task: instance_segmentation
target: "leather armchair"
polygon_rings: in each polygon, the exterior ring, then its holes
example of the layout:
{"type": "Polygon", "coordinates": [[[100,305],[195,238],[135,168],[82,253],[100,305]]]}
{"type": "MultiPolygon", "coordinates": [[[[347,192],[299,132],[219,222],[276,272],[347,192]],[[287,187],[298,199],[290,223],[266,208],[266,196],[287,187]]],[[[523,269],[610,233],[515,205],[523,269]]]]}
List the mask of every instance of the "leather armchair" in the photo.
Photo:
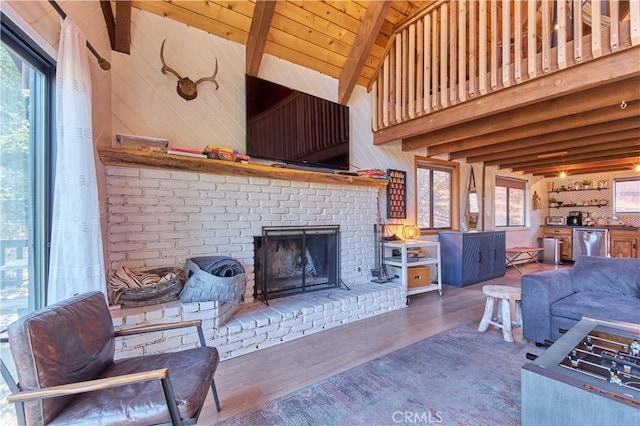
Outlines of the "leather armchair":
{"type": "MultiPolygon", "coordinates": [[[[98,291],[76,296],[25,316],[10,325],[6,331],[19,382],[8,383],[12,393],[6,400],[17,404],[18,420],[30,425],[71,424],[75,423],[108,425],[115,424],[195,424],[211,387],[218,412],[220,406],[213,377],[219,361],[218,349],[206,346],[199,320],[176,323],[151,325],[115,331],[104,295],[98,291]],[[116,337],[174,329],[182,327],[196,327],[201,346],[176,352],[114,360],[116,337]]],[[[8,370],[2,365],[3,376],[8,370]]]]}

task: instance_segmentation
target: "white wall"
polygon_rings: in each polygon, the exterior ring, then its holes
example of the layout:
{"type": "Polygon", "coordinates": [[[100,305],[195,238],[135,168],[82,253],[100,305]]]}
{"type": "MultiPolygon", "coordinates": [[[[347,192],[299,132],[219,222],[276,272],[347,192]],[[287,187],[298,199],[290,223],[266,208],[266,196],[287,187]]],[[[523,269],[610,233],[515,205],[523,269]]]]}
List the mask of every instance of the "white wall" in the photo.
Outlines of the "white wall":
{"type": "MultiPolygon", "coordinates": [[[[132,13],[132,35],[131,56],[113,52],[112,93],[113,134],[120,133],[134,134],[166,138],[173,145],[200,150],[209,143],[245,151],[245,47],[171,20],[133,8],[132,13]],[[217,77],[220,88],[216,91],[213,84],[203,83],[198,88],[198,98],[188,102],[177,95],[175,76],[161,74],[160,45],[165,38],[165,62],[183,76],[189,76],[192,80],[210,75],[216,57],[219,65],[217,77]]],[[[351,124],[351,169],[388,168],[403,170],[412,175],[414,153],[403,153],[399,142],[377,147],[372,143],[370,95],[359,85],[354,91],[349,103],[351,124]]],[[[332,101],[337,101],[338,83],[335,79],[266,54],[262,62],[259,77],[332,101]]],[[[382,217],[386,217],[386,204],[385,191],[380,191],[380,206],[382,217]]],[[[409,197],[407,209],[409,220],[413,220],[413,199],[409,197]]],[[[409,180],[408,193],[413,194],[413,180],[409,180]]]]}

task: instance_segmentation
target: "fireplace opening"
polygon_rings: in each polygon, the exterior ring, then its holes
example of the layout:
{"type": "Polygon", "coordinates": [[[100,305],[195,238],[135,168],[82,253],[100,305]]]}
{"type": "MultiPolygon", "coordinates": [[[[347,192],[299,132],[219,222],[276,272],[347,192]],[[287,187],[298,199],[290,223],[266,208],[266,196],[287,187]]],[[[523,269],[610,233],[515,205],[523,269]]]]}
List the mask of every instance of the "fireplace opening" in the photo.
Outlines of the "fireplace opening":
{"type": "Polygon", "coordinates": [[[313,227],[262,227],[262,236],[254,237],[255,282],[254,289],[254,297],[261,300],[267,304],[269,299],[316,290],[320,290],[340,286],[339,237],[339,226],[315,226],[313,227]]]}

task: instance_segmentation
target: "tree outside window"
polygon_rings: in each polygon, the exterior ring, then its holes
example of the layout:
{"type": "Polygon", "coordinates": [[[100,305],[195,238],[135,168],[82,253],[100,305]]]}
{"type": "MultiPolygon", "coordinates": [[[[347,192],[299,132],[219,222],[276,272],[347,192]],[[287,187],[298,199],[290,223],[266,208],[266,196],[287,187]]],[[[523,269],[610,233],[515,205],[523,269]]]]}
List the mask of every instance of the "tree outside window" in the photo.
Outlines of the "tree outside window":
{"type": "Polygon", "coordinates": [[[420,157],[416,157],[415,169],[416,175],[416,211],[417,225],[422,229],[452,229],[458,215],[456,213],[458,188],[458,172],[457,163],[420,157]]]}
{"type": "Polygon", "coordinates": [[[502,177],[496,177],[494,210],[495,225],[500,227],[517,226],[524,226],[526,221],[526,181],[502,177]]]}

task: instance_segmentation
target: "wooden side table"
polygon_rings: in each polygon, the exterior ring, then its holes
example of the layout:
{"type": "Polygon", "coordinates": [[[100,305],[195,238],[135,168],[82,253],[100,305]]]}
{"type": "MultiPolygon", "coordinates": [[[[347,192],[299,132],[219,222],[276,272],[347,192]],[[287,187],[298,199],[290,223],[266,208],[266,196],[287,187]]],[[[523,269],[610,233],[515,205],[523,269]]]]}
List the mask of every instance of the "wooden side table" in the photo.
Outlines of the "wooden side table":
{"type": "Polygon", "coordinates": [[[512,333],[512,329],[518,327],[522,327],[521,289],[516,287],[496,285],[485,285],[483,288],[483,294],[487,295],[487,299],[484,314],[480,323],[478,330],[482,332],[486,331],[489,325],[502,329],[504,340],[508,342],[515,342],[512,333]],[[512,322],[510,304],[511,300],[515,301],[516,317],[516,322],[512,322]],[[497,316],[494,318],[494,308],[496,298],[499,302],[497,316]]]}

